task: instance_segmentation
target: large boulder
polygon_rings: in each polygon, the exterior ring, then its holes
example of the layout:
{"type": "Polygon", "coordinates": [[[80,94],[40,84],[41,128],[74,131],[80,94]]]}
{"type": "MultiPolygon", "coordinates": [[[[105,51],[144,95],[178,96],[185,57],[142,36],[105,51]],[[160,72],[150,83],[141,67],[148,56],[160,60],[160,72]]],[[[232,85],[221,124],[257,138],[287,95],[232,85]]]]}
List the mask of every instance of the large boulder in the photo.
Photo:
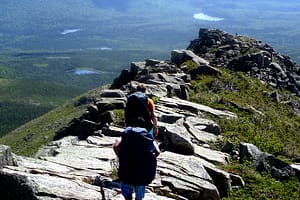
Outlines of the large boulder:
{"type": "Polygon", "coordinates": [[[266,153],[262,153],[259,157],[254,160],[253,165],[254,169],[260,172],[262,172],[264,171],[268,173],[273,177],[278,180],[287,180],[296,175],[295,170],[287,163],[270,154],[266,153]]]}
{"type": "Polygon", "coordinates": [[[160,177],[160,181],[162,185],[169,187],[173,193],[176,193],[190,200],[207,199],[220,199],[220,195],[217,188],[213,183],[213,180],[207,172],[202,164],[201,159],[191,156],[186,156],[169,153],[165,152],[160,156],[158,164],[158,173],[160,177]],[[194,174],[194,176],[189,176],[189,174],[194,174]]]}
{"type": "Polygon", "coordinates": [[[266,172],[272,176],[273,177],[279,180],[284,180],[289,179],[294,176],[295,176],[296,173],[292,167],[287,163],[281,160],[270,154],[260,151],[255,145],[247,143],[240,143],[240,157],[241,161],[245,160],[246,159],[252,159],[253,162],[252,165],[254,169],[260,172],[266,172]]]}
{"type": "Polygon", "coordinates": [[[167,140],[167,148],[168,150],[179,154],[188,155],[193,155],[194,153],[194,148],[191,142],[191,139],[189,134],[185,128],[176,124],[172,124],[160,123],[159,124],[160,127],[164,127],[164,132],[159,134],[163,134],[166,136],[164,136],[167,140]]]}

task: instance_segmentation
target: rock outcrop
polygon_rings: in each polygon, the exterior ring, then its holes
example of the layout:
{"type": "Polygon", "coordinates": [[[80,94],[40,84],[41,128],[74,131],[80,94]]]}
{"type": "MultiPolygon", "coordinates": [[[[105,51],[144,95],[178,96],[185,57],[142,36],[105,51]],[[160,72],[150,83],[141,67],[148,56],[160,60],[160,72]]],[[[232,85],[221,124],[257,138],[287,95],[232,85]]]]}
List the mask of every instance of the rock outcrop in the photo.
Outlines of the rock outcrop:
{"type": "Polygon", "coordinates": [[[288,163],[284,162],[272,155],[265,152],[261,152],[255,145],[247,143],[242,142],[240,145],[240,149],[239,153],[241,162],[246,158],[246,159],[251,158],[253,161],[252,165],[255,170],[261,172],[266,172],[276,179],[279,180],[286,180],[290,178],[291,177],[296,175],[296,167],[295,169],[292,167],[296,165],[289,165],[288,163]]]}
{"type": "Polygon", "coordinates": [[[245,72],[246,73],[253,77],[258,78],[274,87],[287,89],[297,95],[300,87],[300,69],[298,65],[292,61],[290,57],[281,54],[275,50],[269,45],[250,38],[238,35],[232,35],[220,30],[204,29],[200,29],[198,38],[192,41],[186,49],[190,50],[200,57],[209,61],[212,67],[221,68],[228,68],[233,70],[245,72]]]}
{"type": "Polygon", "coordinates": [[[283,55],[276,51],[270,46],[261,42],[238,35],[232,35],[223,31],[206,29],[200,29],[199,34],[199,38],[192,41],[188,47],[188,49],[192,51],[197,55],[209,61],[212,66],[218,68],[227,67],[234,70],[246,72],[250,75],[259,79],[277,88],[284,88],[289,90],[297,95],[300,88],[300,68],[287,56],[283,55]]]}
{"type": "Polygon", "coordinates": [[[232,188],[243,187],[245,183],[239,176],[225,171],[217,167],[228,164],[232,155],[242,157],[253,156],[257,170],[266,170],[271,169],[270,173],[280,180],[299,173],[299,165],[289,166],[273,157],[250,145],[241,145],[240,153],[235,152],[233,144],[227,143],[221,151],[211,149],[209,144],[217,141],[221,138],[222,128],[215,122],[207,118],[207,115],[230,119],[237,118],[236,114],[228,111],[214,109],[210,107],[190,102],[188,89],[190,80],[202,74],[220,74],[219,68],[227,66],[236,70],[247,71],[251,76],[254,71],[259,71],[258,76],[272,85],[274,76],[280,77],[281,82],[276,79],[276,86],[287,87],[292,84],[297,91],[297,73],[291,70],[296,67],[290,59],[279,54],[270,47],[261,43],[252,41],[246,44],[240,36],[233,36],[221,31],[215,30],[210,31],[201,29],[199,35],[199,39],[193,40],[187,50],[174,50],[171,54],[171,61],[162,61],[151,59],[140,62],[132,62],[130,70],[123,70],[119,76],[112,83],[110,89],[103,89],[100,94],[101,98],[82,98],[75,106],[88,103],[89,107],[81,117],[74,119],[65,127],[57,131],[54,141],[40,149],[35,158],[29,158],[15,155],[11,153],[9,147],[0,146],[0,189],[1,199],[35,199],[46,200],[71,199],[76,200],[95,199],[122,199],[117,173],[117,159],[112,149],[112,145],[121,134],[124,128],[124,124],[117,120],[116,113],[124,109],[126,102],[126,95],[133,91],[138,82],[146,84],[148,96],[155,98],[156,114],[158,118],[159,134],[157,138],[162,153],[158,158],[157,174],[155,180],[148,186],[145,199],[168,200],[174,199],[189,200],[207,199],[216,200],[226,196],[232,188]],[[192,70],[186,70],[184,63],[191,60],[197,67],[192,70]],[[274,161],[280,164],[276,169],[271,165],[274,161]],[[255,53],[247,55],[252,48],[258,49],[255,53]],[[265,76],[268,71],[273,71],[269,77],[265,76]]]}

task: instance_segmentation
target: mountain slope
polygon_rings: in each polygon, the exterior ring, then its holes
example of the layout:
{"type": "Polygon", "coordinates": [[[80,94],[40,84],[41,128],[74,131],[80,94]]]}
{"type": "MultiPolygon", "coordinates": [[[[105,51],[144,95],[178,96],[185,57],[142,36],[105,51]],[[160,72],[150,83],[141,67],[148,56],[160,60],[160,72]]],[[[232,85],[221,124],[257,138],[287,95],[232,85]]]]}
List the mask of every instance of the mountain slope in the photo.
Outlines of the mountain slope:
{"type": "MultiPolygon", "coordinates": [[[[149,0],[140,1],[136,0],[124,1],[80,0],[43,1],[37,0],[12,1],[2,0],[0,10],[0,52],[0,77],[6,79],[27,80],[12,89],[19,92],[23,83],[29,88],[34,88],[42,83],[46,90],[56,90],[56,97],[44,95],[43,90],[35,90],[36,94],[29,97],[31,101],[14,103],[14,99],[18,96],[10,98],[6,93],[1,93],[1,102],[0,113],[9,113],[10,117],[4,117],[5,125],[0,119],[0,135],[6,134],[8,131],[58,105],[63,101],[71,98],[85,91],[111,82],[112,78],[132,60],[141,60],[151,57],[162,59],[172,48],[182,48],[194,35],[199,26],[216,27],[235,33],[243,34],[267,41],[281,51],[286,52],[295,60],[299,61],[299,27],[297,18],[299,14],[299,3],[294,1],[254,1],[248,2],[226,1],[218,0],[211,2],[200,0],[173,1],[149,0]],[[17,107],[25,107],[33,110],[35,115],[15,113],[17,107]],[[57,97],[62,97],[58,103],[49,105],[45,102],[39,107],[31,106],[41,99],[56,103],[57,97]],[[97,74],[77,75],[73,72],[81,70],[90,70],[97,74]],[[193,14],[199,14],[205,17],[199,19],[193,18],[193,14]],[[215,18],[224,19],[219,21],[210,20],[215,18]],[[48,85],[42,81],[50,81],[48,85]],[[44,96],[38,96],[41,92],[44,96]]],[[[7,87],[0,83],[0,88],[7,87]]]]}
{"type": "MultiPolygon", "coordinates": [[[[131,71],[124,70],[112,83],[112,88],[118,88],[124,85],[130,80],[125,76],[135,72],[134,68],[142,72],[135,78],[161,87],[161,82],[171,84],[170,94],[165,87],[160,90],[152,90],[155,96],[176,95],[187,99],[189,95],[191,100],[216,109],[230,111],[236,114],[237,118],[226,119],[218,117],[218,115],[212,113],[205,115],[208,119],[216,120],[220,126],[223,140],[209,144],[219,151],[227,141],[232,144],[230,164],[222,167],[228,171],[238,174],[246,181],[244,189],[234,190],[228,194],[228,199],[296,199],[300,197],[299,180],[295,178],[279,181],[273,178],[265,172],[259,173],[254,170],[250,159],[240,163],[239,156],[236,152],[241,141],[255,144],[259,149],[277,156],[290,163],[300,156],[299,138],[300,117],[298,112],[300,103],[297,94],[297,81],[297,69],[295,64],[287,57],[282,55],[265,45],[250,38],[236,36],[217,30],[206,30],[205,35],[202,29],[199,38],[195,39],[189,47],[193,51],[172,51],[172,63],[168,61],[147,60],[141,63],[132,63],[131,71]],[[182,87],[176,87],[171,83],[189,80],[187,74],[194,79],[188,84],[181,82],[182,87]],[[261,66],[261,60],[255,58],[263,56],[267,60],[271,54],[273,59],[261,66]],[[194,54],[202,54],[210,62],[208,63],[194,54]],[[280,78],[287,78],[274,84],[273,80],[276,76],[280,78]],[[267,54],[257,47],[268,48],[267,54]],[[246,43],[249,51],[242,52],[246,43]],[[171,72],[171,76],[164,75],[167,70],[171,72]],[[153,73],[150,77],[144,72],[153,73]],[[281,70],[273,63],[278,63],[281,70]],[[295,84],[294,87],[289,87],[291,83],[295,84]],[[239,52],[235,58],[235,51],[239,52]],[[215,40],[210,40],[212,35],[215,40]],[[188,96],[185,89],[189,91],[188,96]]],[[[1,143],[11,144],[14,151],[20,154],[33,156],[43,142],[51,141],[55,134],[68,133],[67,123],[71,121],[73,117],[92,117],[88,115],[83,115],[87,104],[94,100],[100,92],[95,90],[44,116],[0,139],[1,143]]],[[[170,106],[177,104],[199,115],[204,116],[187,103],[170,102],[164,97],[156,100],[170,106]]],[[[122,125],[122,121],[116,120],[115,124],[122,125]]],[[[91,107],[90,113],[96,108],[91,107]]],[[[93,131],[86,134],[94,134],[93,131]]],[[[188,142],[185,148],[189,147],[188,142]]]]}
{"type": "Polygon", "coordinates": [[[41,146],[48,143],[53,140],[56,131],[65,126],[74,118],[81,116],[85,111],[87,104],[91,102],[95,98],[99,95],[98,91],[101,88],[98,88],[71,100],[55,109],[21,126],[0,138],[0,143],[8,145],[13,149],[15,153],[22,155],[30,156],[34,156],[41,146]]]}
{"type": "Polygon", "coordinates": [[[19,126],[43,114],[64,103],[64,99],[68,99],[74,95],[74,93],[79,93],[83,91],[73,87],[69,87],[61,84],[57,84],[51,83],[44,81],[22,80],[6,79],[0,79],[0,122],[1,120],[0,129],[0,136],[2,136],[18,127],[19,126]]]}

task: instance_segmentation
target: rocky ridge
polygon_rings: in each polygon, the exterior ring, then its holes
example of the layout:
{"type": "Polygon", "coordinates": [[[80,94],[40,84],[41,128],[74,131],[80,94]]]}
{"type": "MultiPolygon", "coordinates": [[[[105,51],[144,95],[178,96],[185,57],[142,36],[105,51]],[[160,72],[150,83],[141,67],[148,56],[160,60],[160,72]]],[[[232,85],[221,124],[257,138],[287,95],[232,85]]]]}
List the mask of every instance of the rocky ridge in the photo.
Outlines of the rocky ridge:
{"type": "MultiPolygon", "coordinates": [[[[121,134],[124,127],[118,120],[116,114],[125,107],[126,95],[132,91],[138,82],[146,83],[148,95],[156,99],[156,113],[160,132],[157,140],[163,153],[158,158],[157,176],[149,186],[145,199],[159,199],[163,200],[172,199],[219,199],[225,196],[233,188],[243,187],[244,183],[241,177],[223,170],[218,167],[229,163],[232,156],[242,159],[246,157],[252,157],[257,170],[266,171],[279,180],[283,180],[295,175],[299,176],[299,164],[288,165],[270,154],[262,152],[252,144],[241,143],[238,153],[229,142],[219,152],[210,148],[210,144],[221,138],[222,129],[219,125],[206,116],[211,115],[230,119],[238,117],[233,113],[190,102],[188,90],[189,81],[199,75],[220,73],[218,63],[223,63],[227,66],[235,62],[228,54],[225,46],[229,42],[235,41],[231,35],[217,30],[205,30],[201,29],[199,38],[192,42],[187,50],[174,50],[171,54],[171,61],[163,61],[150,59],[140,62],[133,62],[130,69],[123,70],[110,86],[101,90],[101,98],[97,99],[86,97],[92,100],[85,113],[79,118],[74,119],[65,127],[57,131],[54,141],[40,149],[35,159],[14,155],[7,146],[0,146],[0,194],[3,199],[55,199],[123,199],[120,193],[119,184],[116,175],[117,161],[112,149],[112,144],[121,134]],[[214,62],[210,57],[211,52],[206,45],[210,45],[222,52],[218,62],[214,62]],[[192,70],[185,70],[185,61],[191,61],[200,66],[192,70]]],[[[292,74],[295,79],[297,73],[292,70],[288,71],[283,65],[282,70],[287,73],[292,74]]],[[[282,86],[294,83],[297,89],[296,81],[290,80],[282,86]]],[[[236,53],[242,50],[244,46],[240,46],[236,53]]],[[[232,47],[237,48],[234,42],[232,47]]]]}
{"type": "Polygon", "coordinates": [[[300,68],[291,58],[278,52],[271,46],[262,42],[236,34],[237,35],[232,35],[226,32],[220,30],[200,29],[199,34],[197,39],[192,40],[190,44],[187,48],[203,59],[208,60],[211,66],[218,68],[228,68],[232,70],[245,72],[246,73],[253,77],[258,78],[262,81],[267,83],[274,87],[287,89],[297,95],[300,87],[300,68]]]}

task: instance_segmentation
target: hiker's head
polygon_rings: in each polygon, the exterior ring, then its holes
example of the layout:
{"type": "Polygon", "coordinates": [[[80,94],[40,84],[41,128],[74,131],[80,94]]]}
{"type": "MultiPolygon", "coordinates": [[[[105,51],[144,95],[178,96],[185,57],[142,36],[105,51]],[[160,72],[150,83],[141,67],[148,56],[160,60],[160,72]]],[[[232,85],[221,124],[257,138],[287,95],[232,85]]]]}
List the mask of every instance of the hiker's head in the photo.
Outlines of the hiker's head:
{"type": "Polygon", "coordinates": [[[140,84],[137,85],[136,90],[144,93],[146,92],[146,88],[145,85],[140,83],[140,84]]]}

